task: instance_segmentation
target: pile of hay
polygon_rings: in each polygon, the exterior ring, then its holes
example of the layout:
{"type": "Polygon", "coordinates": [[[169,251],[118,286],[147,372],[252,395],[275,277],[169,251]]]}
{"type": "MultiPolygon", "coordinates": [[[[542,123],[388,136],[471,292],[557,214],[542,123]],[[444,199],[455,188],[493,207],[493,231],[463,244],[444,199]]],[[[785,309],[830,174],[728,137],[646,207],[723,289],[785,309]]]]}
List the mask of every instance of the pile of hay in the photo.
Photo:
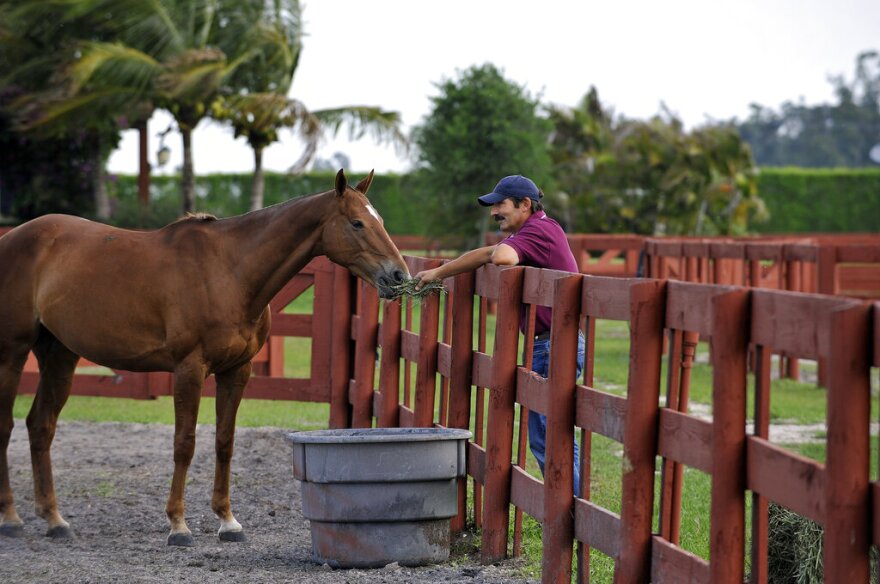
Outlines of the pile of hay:
{"type": "MultiPolygon", "coordinates": [[[[821,584],[823,580],[823,527],[808,518],[797,514],[780,505],[770,502],[769,508],[768,576],[770,582],[781,584],[821,584]]],[[[870,551],[871,563],[871,573],[870,582],[877,582],[877,569],[878,549],[872,546],[870,551]]]]}
{"type": "Polygon", "coordinates": [[[388,300],[393,300],[404,297],[422,300],[432,294],[447,293],[446,287],[440,281],[426,282],[422,288],[416,290],[416,286],[419,280],[412,278],[396,285],[391,286],[394,296],[388,300]]]}

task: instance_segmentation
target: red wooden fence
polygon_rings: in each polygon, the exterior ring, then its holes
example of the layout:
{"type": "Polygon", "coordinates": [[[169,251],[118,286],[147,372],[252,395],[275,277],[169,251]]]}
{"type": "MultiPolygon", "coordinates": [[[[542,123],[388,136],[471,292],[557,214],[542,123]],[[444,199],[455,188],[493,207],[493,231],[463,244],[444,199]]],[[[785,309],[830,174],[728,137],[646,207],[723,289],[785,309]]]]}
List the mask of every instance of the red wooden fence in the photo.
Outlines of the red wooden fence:
{"type": "MultiPolygon", "coordinates": [[[[826,582],[867,581],[868,546],[880,538],[880,512],[873,510],[871,493],[880,494],[880,482],[868,483],[869,359],[879,366],[879,306],[840,297],[659,280],[597,277],[517,267],[501,270],[491,265],[448,281],[449,295],[424,302],[417,334],[406,307],[385,302],[382,322],[368,344],[370,356],[380,351],[379,370],[359,379],[358,401],[378,377],[371,401],[378,425],[435,425],[473,428],[475,437],[468,450],[468,472],[474,491],[473,521],[482,528],[482,560],[492,562],[518,549],[519,527],[514,528],[514,542],[508,542],[511,505],[515,522],[523,511],[543,525],[543,582],[570,582],[573,544],[579,546],[578,581],[587,581],[590,548],[614,558],[616,582],[743,582],[747,554],[751,555],[751,582],[767,582],[767,502],[776,501],[824,526],[826,582]],[[828,365],[827,464],[808,459],[769,441],[769,351],[783,351],[797,358],[824,359],[828,365]],[[630,323],[630,372],[625,397],[593,389],[595,335],[588,334],[588,364],[582,380],[574,380],[577,328],[592,332],[595,319],[614,319],[630,323]],[[623,467],[619,513],[590,501],[590,460],[584,456],[581,493],[572,494],[572,440],[576,431],[583,433],[582,452],[589,453],[591,435],[599,434],[621,443],[623,467]],[[703,559],[679,547],[682,489],[681,473],[685,467],[711,475],[710,556],[703,559]],[[519,352],[520,306],[554,306],[549,380],[534,376],[519,352]],[[689,415],[687,391],[695,341],[706,340],[711,348],[714,417],[708,421],[689,415]],[[536,479],[524,467],[524,440],[515,434],[517,418],[530,408],[548,415],[546,479],[536,479]],[[756,354],[754,432],[745,431],[750,351],[756,354]],[[485,307],[489,301],[496,303],[496,330],[491,355],[486,352],[485,307]],[[657,532],[653,532],[655,472],[662,474],[657,532]],[[745,497],[753,498],[752,533],[746,538],[745,497]],[[415,382],[404,374],[402,392],[400,371],[415,366],[415,382]],[[662,360],[666,359],[668,373],[661,379],[662,360]],[[666,402],[658,403],[665,382],[666,402]],[[477,409],[470,423],[472,402],[477,409]]],[[[363,309],[359,326],[377,327],[377,311],[363,309]]],[[[412,270],[425,268],[431,260],[409,259],[412,270]]],[[[456,526],[465,524],[463,504],[456,526]]]]}
{"type": "MultiPolygon", "coordinates": [[[[272,338],[246,396],[330,402],[330,426],[401,425],[471,427],[475,438],[468,448],[468,480],[460,483],[460,512],[453,525],[460,530],[466,522],[465,495],[470,481],[474,494],[473,521],[482,528],[482,560],[491,562],[518,550],[522,512],[543,524],[543,582],[570,582],[573,544],[578,549],[578,581],[587,581],[590,548],[614,558],[616,582],[743,582],[746,553],[751,555],[751,581],[766,582],[767,503],[772,500],[823,525],[826,582],[866,582],[869,544],[880,544],[880,481],[868,474],[870,367],[880,367],[880,303],[823,295],[667,280],[580,275],[518,267],[500,269],[491,265],[447,281],[449,294],[426,299],[415,322],[412,302],[379,302],[374,289],[322,258],[311,263],[273,302],[272,338]],[[770,352],[823,361],[828,368],[827,461],[824,465],[768,441],[770,352]],[[703,559],[679,547],[683,470],[686,466],[711,476],[710,556],[703,559]],[[621,320],[630,325],[629,373],[625,396],[594,389],[596,319],[621,320]],[[591,500],[589,451],[593,433],[618,441],[622,448],[621,499],[613,511],[591,500]],[[554,306],[549,379],[536,378],[520,351],[519,315],[522,306],[554,306]],[[697,340],[707,341],[711,349],[714,417],[707,421],[687,413],[689,377],[697,340]],[[535,479],[525,468],[525,437],[516,433],[516,421],[532,408],[548,415],[546,480],[535,479]],[[281,336],[312,337],[311,379],[281,378],[281,336]],[[572,438],[579,432],[584,452],[581,493],[572,493],[572,438]],[[286,315],[280,310],[310,287],[316,290],[312,315],[286,315]],[[587,331],[587,364],[582,379],[574,379],[577,329],[587,331]],[[754,431],[747,433],[745,423],[750,354],[754,369],[754,431]],[[662,473],[657,532],[653,532],[655,475],[662,473]],[[753,498],[752,533],[745,536],[745,497],[753,498]],[[494,304],[496,335],[488,348],[488,304],[494,304]],[[511,507],[514,511],[514,542],[508,542],[511,507]],[[664,358],[668,375],[660,376],[664,358]]],[[[701,281],[699,262],[707,257],[712,268],[725,259],[735,259],[751,280],[726,283],[746,284],[766,279],[768,262],[815,264],[817,282],[832,281],[822,261],[831,262],[836,283],[842,264],[879,262],[874,243],[833,245],[821,240],[818,245],[787,242],[768,260],[766,242],[728,247],[715,256],[699,255],[713,243],[683,242],[677,269],[701,281]]],[[[170,394],[170,375],[116,372],[113,376],[76,375],[74,394],[150,396],[170,394]]],[[[407,258],[412,272],[438,264],[439,259],[407,258]]],[[[799,272],[802,283],[810,273],[799,267],[782,270],[777,283],[799,272]]],[[[29,370],[23,378],[23,390],[34,391],[36,375],[29,370]]],[[[523,342],[528,353],[531,334],[523,342]]]]}

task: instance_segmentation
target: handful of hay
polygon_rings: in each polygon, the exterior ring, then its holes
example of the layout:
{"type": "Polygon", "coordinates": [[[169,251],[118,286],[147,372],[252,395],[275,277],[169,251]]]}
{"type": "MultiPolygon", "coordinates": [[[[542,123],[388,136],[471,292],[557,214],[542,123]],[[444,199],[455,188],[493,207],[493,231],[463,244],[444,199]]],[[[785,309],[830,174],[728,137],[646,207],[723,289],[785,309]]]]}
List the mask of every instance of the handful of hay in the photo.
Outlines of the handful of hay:
{"type": "Polygon", "coordinates": [[[413,298],[423,300],[429,295],[434,293],[447,292],[446,287],[439,281],[433,281],[425,283],[420,289],[416,290],[416,286],[419,280],[412,278],[399,284],[391,286],[394,296],[388,300],[394,300],[403,297],[413,298]]]}

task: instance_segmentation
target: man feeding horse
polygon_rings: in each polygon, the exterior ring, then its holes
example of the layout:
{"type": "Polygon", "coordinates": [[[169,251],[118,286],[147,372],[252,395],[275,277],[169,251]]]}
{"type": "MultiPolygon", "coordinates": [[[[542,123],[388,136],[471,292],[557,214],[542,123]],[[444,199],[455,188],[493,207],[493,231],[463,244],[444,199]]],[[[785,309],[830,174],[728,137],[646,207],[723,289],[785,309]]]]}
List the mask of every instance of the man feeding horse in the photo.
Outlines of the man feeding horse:
{"type": "Polygon", "coordinates": [[[23,530],[10,487],[7,450],[13,425],[12,410],[21,373],[29,351],[33,350],[39,363],[40,381],[27,421],[33,466],[36,514],[48,522],[47,536],[63,538],[72,536],[69,524],[58,511],[49,454],[59,414],[69,395],[74,371],[80,356],[113,369],[173,372],[175,413],[174,470],[166,511],[170,524],[169,545],[195,545],[184,516],[184,491],[187,472],[194,452],[197,416],[204,381],[210,373],[216,376],[216,466],[211,507],[220,520],[219,539],[243,542],[245,534],[230,509],[229,486],[236,413],[251,371],[251,360],[267,339],[270,327],[269,302],[284,285],[314,257],[324,255],[377,287],[380,297],[395,297],[393,288],[408,278],[408,269],[366,196],[373,172],[352,189],[341,169],[336,177],[334,189],[228,219],[189,217],[150,233],[128,231],[70,216],[47,215],[25,223],[0,238],[0,409],[0,535],[19,536],[23,530]]]}
{"type": "MultiPolygon", "coordinates": [[[[502,242],[466,252],[457,258],[436,268],[419,272],[414,277],[417,290],[429,283],[473,270],[490,263],[501,266],[523,265],[578,273],[578,267],[565,234],[560,225],[545,213],[541,200],[543,193],[530,178],[519,175],[513,175],[500,179],[492,192],[478,197],[479,205],[490,208],[491,216],[498,224],[500,230],[509,235],[502,242]]],[[[547,377],[549,369],[551,309],[539,305],[536,311],[531,369],[543,377],[547,377]]],[[[545,464],[546,415],[529,410],[528,433],[530,447],[543,475],[545,464]]],[[[574,494],[580,494],[579,448],[576,439],[573,444],[574,462],[573,472],[574,494]]],[[[583,333],[579,332],[576,375],[580,376],[584,366],[585,344],[583,333]]],[[[525,335],[527,328],[526,315],[523,311],[520,327],[525,335]]]]}

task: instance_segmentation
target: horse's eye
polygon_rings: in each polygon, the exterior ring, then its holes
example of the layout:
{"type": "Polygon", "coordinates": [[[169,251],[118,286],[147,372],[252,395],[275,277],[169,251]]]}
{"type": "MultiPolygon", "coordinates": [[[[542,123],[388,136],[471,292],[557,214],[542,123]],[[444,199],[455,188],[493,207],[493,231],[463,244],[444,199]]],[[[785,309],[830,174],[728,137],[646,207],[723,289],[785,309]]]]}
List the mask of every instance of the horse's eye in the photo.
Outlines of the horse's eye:
{"type": "Polygon", "coordinates": [[[364,226],[363,222],[359,220],[352,220],[351,225],[357,230],[361,230],[364,226]]]}

